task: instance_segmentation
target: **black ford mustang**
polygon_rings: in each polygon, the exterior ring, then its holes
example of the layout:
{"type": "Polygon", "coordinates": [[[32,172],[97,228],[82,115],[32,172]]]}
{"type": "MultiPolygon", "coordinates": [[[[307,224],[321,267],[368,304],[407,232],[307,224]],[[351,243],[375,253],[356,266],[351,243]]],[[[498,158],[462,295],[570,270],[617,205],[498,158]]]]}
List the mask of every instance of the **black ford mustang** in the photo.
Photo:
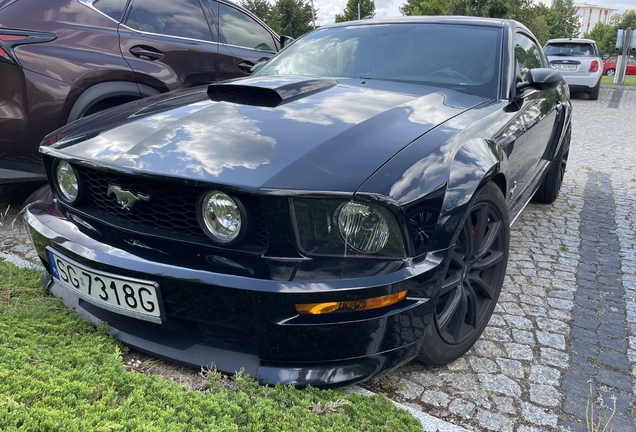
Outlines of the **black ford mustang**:
{"type": "Polygon", "coordinates": [[[108,322],[115,337],[139,350],[190,365],[212,365],[229,374],[242,368],[261,382],[330,385],[360,381],[415,358],[431,364],[446,364],[464,354],[482,333],[500,295],[508,257],[510,225],[531,198],[548,203],[557,199],[569,152],[571,109],[568,89],[558,72],[550,69],[542,49],[529,30],[515,21],[452,17],[417,17],[353,22],[319,28],[301,38],[259,68],[251,77],[163,95],[125,105],[64,127],[45,139],[41,150],[55,197],[31,205],[24,214],[35,246],[51,277],[49,289],[88,318],[108,322]]]}

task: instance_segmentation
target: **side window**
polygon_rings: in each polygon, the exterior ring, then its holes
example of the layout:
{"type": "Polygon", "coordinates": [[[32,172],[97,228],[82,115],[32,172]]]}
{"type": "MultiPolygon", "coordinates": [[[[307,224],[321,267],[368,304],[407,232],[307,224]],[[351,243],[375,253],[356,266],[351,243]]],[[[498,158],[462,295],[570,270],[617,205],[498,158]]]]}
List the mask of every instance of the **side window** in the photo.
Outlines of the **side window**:
{"type": "Polygon", "coordinates": [[[525,76],[528,70],[543,67],[541,59],[540,48],[528,37],[520,33],[516,33],[514,38],[515,48],[515,58],[518,62],[518,66],[522,79],[525,79],[525,76]]]}
{"type": "Polygon", "coordinates": [[[128,0],[96,0],[92,2],[92,6],[111,18],[119,22],[121,20],[127,1],[128,0]]]}
{"type": "MultiPolygon", "coordinates": [[[[269,52],[276,52],[274,40],[271,34],[259,23],[240,11],[222,3],[218,3],[218,16],[220,29],[220,33],[224,35],[227,44],[269,52]]],[[[217,3],[211,2],[214,8],[217,3]]]]}
{"type": "Polygon", "coordinates": [[[124,23],[128,27],[140,31],[210,41],[212,39],[208,23],[198,0],[173,0],[167,1],[145,0],[134,0],[124,23]]]}

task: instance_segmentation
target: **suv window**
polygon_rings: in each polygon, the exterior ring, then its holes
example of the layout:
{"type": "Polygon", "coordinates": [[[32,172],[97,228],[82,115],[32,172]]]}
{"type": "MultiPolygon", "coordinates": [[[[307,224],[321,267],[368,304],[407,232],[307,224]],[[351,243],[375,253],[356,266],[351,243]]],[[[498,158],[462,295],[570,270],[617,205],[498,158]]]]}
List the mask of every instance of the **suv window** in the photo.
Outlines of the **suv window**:
{"type": "Polygon", "coordinates": [[[218,12],[220,31],[225,37],[227,45],[228,44],[269,52],[276,52],[274,40],[271,34],[260,24],[249,16],[238,10],[224,4],[211,1],[212,8],[217,11],[216,6],[218,4],[218,12]]]}
{"type": "Polygon", "coordinates": [[[569,42],[567,43],[551,43],[545,46],[545,51],[546,55],[551,56],[583,57],[598,57],[594,45],[589,43],[573,43],[569,42]]]}
{"type": "Polygon", "coordinates": [[[525,76],[528,70],[536,68],[541,68],[543,67],[541,58],[540,49],[533,40],[521,33],[517,33],[514,38],[515,48],[515,59],[517,60],[522,79],[525,79],[525,76]]]}
{"type": "Polygon", "coordinates": [[[200,4],[198,0],[173,0],[167,1],[145,0],[134,0],[130,8],[124,24],[133,29],[146,32],[210,41],[212,40],[210,29],[200,4]]]}
{"type": "Polygon", "coordinates": [[[96,0],[92,2],[92,6],[99,10],[111,18],[119,22],[121,20],[127,1],[128,0],[96,0]]]}

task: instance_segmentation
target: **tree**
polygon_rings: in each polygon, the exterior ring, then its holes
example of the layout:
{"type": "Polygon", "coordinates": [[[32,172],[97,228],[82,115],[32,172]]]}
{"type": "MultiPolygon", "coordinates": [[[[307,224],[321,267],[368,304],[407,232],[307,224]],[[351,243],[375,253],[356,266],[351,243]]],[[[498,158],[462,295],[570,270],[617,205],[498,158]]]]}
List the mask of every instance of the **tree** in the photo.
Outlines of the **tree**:
{"type": "MultiPolygon", "coordinates": [[[[296,38],[313,29],[313,20],[311,4],[307,1],[299,0],[277,0],[272,9],[270,17],[271,21],[267,24],[281,35],[287,35],[296,38]]],[[[314,9],[316,20],[318,10],[314,9]]]]}
{"type": "Polygon", "coordinates": [[[246,9],[250,11],[263,21],[267,23],[271,20],[270,14],[271,15],[272,8],[267,0],[241,0],[239,4],[246,9]]]}
{"type": "Polygon", "coordinates": [[[358,3],[360,6],[360,19],[364,19],[373,18],[375,15],[375,5],[374,0],[348,0],[348,1],[344,9],[343,14],[335,14],[335,23],[357,20],[358,18],[358,3]]]}
{"type": "Polygon", "coordinates": [[[452,4],[452,0],[407,0],[399,9],[402,14],[406,16],[415,15],[450,15],[453,13],[451,9],[452,4]]]}
{"type": "Polygon", "coordinates": [[[579,22],[577,14],[578,8],[574,5],[573,0],[555,0],[551,9],[554,13],[550,14],[551,20],[548,20],[548,24],[550,32],[550,38],[559,38],[578,37],[579,22]]]}

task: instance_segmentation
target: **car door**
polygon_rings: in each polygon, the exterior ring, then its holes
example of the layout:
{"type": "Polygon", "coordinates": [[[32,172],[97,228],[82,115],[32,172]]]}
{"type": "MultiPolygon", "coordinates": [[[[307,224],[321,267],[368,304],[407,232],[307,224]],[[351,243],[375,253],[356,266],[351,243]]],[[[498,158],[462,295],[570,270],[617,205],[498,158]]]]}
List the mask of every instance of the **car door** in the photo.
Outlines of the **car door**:
{"type": "Polygon", "coordinates": [[[210,9],[214,12],[214,21],[212,25],[216,26],[219,37],[219,80],[247,76],[251,73],[250,68],[261,60],[271,58],[279,49],[279,37],[262,23],[242,9],[237,8],[232,5],[214,0],[209,0],[210,9]]]}
{"type": "Polygon", "coordinates": [[[628,59],[627,64],[626,71],[626,75],[636,75],[636,60],[632,59],[628,59]]]}
{"type": "MultiPolygon", "coordinates": [[[[546,90],[530,89],[523,92],[523,114],[526,132],[526,148],[523,171],[523,181],[524,187],[533,187],[539,179],[539,177],[546,165],[547,150],[554,134],[561,120],[558,115],[560,110],[559,95],[556,90],[546,90]]],[[[538,68],[548,68],[548,62],[543,51],[533,38],[519,30],[514,37],[515,57],[523,80],[530,69],[538,68]]]]}
{"type": "Polygon", "coordinates": [[[216,32],[210,24],[211,14],[206,2],[202,3],[198,0],[172,0],[168,1],[148,0],[131,0],[119,30],[121,51],[124,57],[134,71],[139,82],[163,91],[211,83],[218,79],[218,45],[216,41],[216,32]]]}

